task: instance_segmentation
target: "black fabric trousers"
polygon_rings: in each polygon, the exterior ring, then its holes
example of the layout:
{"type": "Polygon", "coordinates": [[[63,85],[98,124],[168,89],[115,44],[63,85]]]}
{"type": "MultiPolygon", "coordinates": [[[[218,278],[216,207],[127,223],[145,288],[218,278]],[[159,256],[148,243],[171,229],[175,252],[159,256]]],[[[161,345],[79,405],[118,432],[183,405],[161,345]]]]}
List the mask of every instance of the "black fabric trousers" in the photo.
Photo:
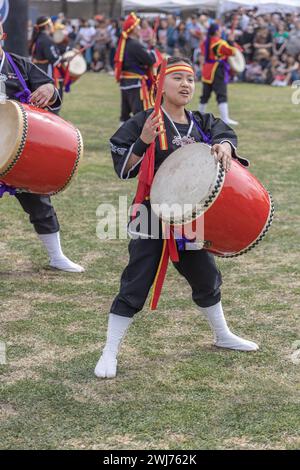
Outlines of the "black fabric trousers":
{"type": "Polygon", "coordinates": [[[121,112],[120,121],[123,122],[127,121],[131,117],[131,113],[134,115],[143,110],[143,103],[140,97],[140,88],[131,88],[133,89],[121,90],[121,112]]]}
{"type": "MultiPolygon", "coordinates": [[[[113,302],[110,312],[121,316],[132,317],[143,308],[156,274],[161,256],[163,244],[163,239],[135,239],[130,241],[128,249],[129,249],[130,260],[121,277],[120,290],[113,302]]],[[[221,274],[215,263],[214,256],[205,250],[189,250],[187,251],[179,251],[179,263],[173,263],[178,272],[185,278],[191,287],[192,291],[192,299],[199,307],[208,307],[214,305],[220,301],[221,297],[220,287],[222,283],[222,279],[221,274]]]]}
{"type": "Polygon", "coordinates": [[[48,234],[55,233],[59,231],[59,223],[55,211],[53,207],[49,196],[33,194],[29,193],[20,193],[15,196],[17,198],[23,209],[29,216],[29,219],[38,234],[48,234]]]}
{"type": "Polygon", "coordinates": [[[213,91],[216,95],[217,102],[218,104],[222,103],[227,102],[227,85],[224,81],[224,71],[221,63],[218,67],[212,84],[204,83],[203,84],[202,97],[201,95],[200,102],[202,104],[207,104],[213,91]]]}

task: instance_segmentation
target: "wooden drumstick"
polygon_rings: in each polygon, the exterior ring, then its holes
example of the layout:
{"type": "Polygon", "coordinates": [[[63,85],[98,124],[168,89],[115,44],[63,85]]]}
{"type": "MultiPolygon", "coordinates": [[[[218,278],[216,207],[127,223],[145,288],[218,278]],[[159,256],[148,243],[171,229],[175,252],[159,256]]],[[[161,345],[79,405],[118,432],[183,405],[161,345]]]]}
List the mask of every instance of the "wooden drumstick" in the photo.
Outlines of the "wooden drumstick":
{"type": "Polygon", "coordinates": [[[160,109],[161,104],[162,100],[163,87],[165,79],[166,70],[167,66],[167,59],[164,59],[161,64],[161,67],[158,80],[156,97],[155,102],[154,110],[156,115],[157,115],[160,109]]]}

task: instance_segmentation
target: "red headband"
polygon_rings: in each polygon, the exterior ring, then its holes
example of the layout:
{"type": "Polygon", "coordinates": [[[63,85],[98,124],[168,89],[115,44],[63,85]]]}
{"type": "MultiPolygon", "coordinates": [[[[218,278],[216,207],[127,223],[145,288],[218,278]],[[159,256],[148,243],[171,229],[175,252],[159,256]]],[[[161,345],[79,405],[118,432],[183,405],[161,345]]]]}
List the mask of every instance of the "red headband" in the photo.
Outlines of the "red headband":
{"type": "Polygon", "coordinates": [[[177,72],[182,72],[189,73],[193,75],[194,75],[194,69],[189,64],[183,65],[185,64],[175,64],[173,65],[169,65],[166,70],[166,75],[177,72]]]}

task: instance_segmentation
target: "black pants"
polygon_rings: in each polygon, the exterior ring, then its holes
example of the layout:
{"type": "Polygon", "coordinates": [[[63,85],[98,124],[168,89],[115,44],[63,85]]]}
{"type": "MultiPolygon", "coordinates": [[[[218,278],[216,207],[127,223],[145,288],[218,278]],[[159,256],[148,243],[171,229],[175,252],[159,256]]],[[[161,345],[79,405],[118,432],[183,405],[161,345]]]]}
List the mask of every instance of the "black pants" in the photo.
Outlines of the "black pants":
{"type": "MultiPolygon", "coordinates": [[[[122,316],[131,317],[142,309],[155,278],[161,256],[163,244],[163,240],[159,239],[137,239],[129,241],[129,253],[130,257],[129,262],[121,277],[121,281],[120,290],[111,307],[111,313],[117,314],[122,316]]],[[[214,305],[220,301],[221,297],[220,287],[222,283],[221,273],[216,266],[213,255],[204,250],[191,251],[179,251],[179,263],[173,263],[178,272],[186,279],[192,289],[192,297],[194,302],[201,307],[208,307],[214,305]]]]}
{"type": "Polygon", "coordinates": [[[202,97],[201,95],[200,102],[202,104],[207,104],[211,96],[212,91],[216,94],[217,104],[227,102],[227,85],[224,81],[224,71],[221,63],[217,68],[214,79],[212,84],[204,83],[203,84],[202,97]]]}
{"type": "Polygon", "coordinates": [[[133,88],[126,90],[121,90],[121,114],[120,121],[123,122],[127,121],[131,117],[131,113],[134,115],[143,110],[143,103],[140,97],[140,88],[133,88]]]}
{"type": "Polygon", "coordinates": [[[38,234],[48,234],[55,233],[59,231],[59,223],[55,211],[53,207],[49,196],[40,195],[27,193],[22,193],[15,195],[21,205],[23,209],[29,216],[30,221],[34,226],[35,229],[38,234]]]}

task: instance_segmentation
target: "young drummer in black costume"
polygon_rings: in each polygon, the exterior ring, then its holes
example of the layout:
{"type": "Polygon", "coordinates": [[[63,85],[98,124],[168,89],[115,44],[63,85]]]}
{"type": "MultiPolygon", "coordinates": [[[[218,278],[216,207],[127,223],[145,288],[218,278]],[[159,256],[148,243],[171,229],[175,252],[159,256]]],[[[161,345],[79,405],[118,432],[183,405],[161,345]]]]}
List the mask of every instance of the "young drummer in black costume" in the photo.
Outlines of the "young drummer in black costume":
{"type": "Polygon", "coordinates": [[[32,62],[57,82],[56,85],[58,86],[61,98],[62,100],[64,84],[64,75],[60,65],[62,58],[59,49],[51,37],[54,31],[54,27],[50,18],[46,16],[40,16],[37,20],[33,30],[32,38],[30,46],[30,53],[32,57],[32,62]]]}
{"type": "MultiPolygon", "coordinates": [[[[140,112],[124,124],[111,139],[112,156],[116,172],[120,178],[125,179],[137,176],[146,151],[151,142],[156,140],[155,155],[155,172],[168,156],[180,146],[196,142],[205,142],[212,145],[212,153],[223,165],[226,171],[230,170],[231,158],[238,158],[236,152],[237,138],[233,130],[220,119],[216,119],[213,115],[187,111],[185,107],[192,99],[195,87],[194,72],[189,60],[172,58],[168,62],[164,87],[162,113],[165,127],[166,150],[161,149],[162,139],[156,139],[162,133],[159,129],[159,118],[151,111],[140,112]]],[[[128,230],[136,237],[129,242],[129,262],[122,275],[120,289],[110,309],[106,344],[95,369],[96,377],[112,377],[116,375],[118,349],[121,341],[135,314],[142,309],[159,270],[163,244],[162,238],[151,238],[152,233],[142,233],[137,237],[135,225],[131,223],[128,230]]],[[[255,343],[236,336],[229,330],[223,313],[221,301],[221,275],[215,263],[214,256],[205,250],[179,251],[179,261],[173,265],[192,287],[192,298],[207,319],[214,333],[216,346],[235,350],[252,351],[259,349],[255,343]]],[[[143,202],[150,214],[150,201],[143,202]]]]}
{"type": "MultiPolygon", "coordinates": [[[[0,82],[4,83],[5,91],[8,98],[23,102],[30,102],[36,106],[43,108],[48,107],[49,111],[59,110],[61,103],[59,93],[53,84],[53,80],[45,73],[25,58],[4,52],[2,47],[5,36],[0,21],[0,82]]],[[[81,272],[85,270],[82,267],[74,263],[63,254],[60,243],[59,223],[49,196],[26,193],[18,193],[14,196],[17,198],[23,209],[29,215],[30,221],[47,251],[50,259],[50,266],[57,269],[70,272],[81,272]]]]}
{"type": "Polygon", "coordinates": [[[126,19],[123,25],[123,31],[120,38],[117,51],[115,55],[115,76],[120,85],[121,93],[121,114],[120,118],[121,124],[130,118],[132,112],[133,116],[144,109],[151,107],[149,91],[149,79],[151,82],[150,69],[152,65],[154,65],[157,59],[154,53],[148,51],[140,42],[140,19],[132,12],[126,19]]]}

